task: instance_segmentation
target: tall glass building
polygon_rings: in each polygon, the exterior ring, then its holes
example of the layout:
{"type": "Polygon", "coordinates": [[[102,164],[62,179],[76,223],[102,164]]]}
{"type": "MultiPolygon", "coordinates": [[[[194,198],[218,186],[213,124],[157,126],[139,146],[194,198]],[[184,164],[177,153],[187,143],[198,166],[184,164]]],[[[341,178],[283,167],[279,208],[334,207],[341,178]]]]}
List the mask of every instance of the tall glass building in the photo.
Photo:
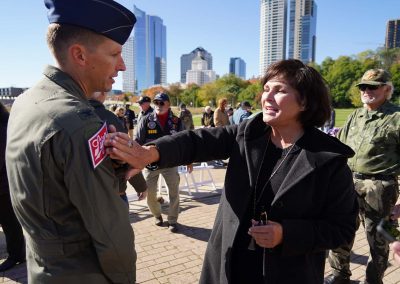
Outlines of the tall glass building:
{"type": "Polygon", "coordinates": [[[287,0],[260,0],[260,51],[259,74],[262,76],[270,64],[280,60],[285,59],[286,51],[287,23],[287,0]]]}
{"type": "MultiPolygon", "coordinates": [[[[167,63],[166,52],[166,28],[161,18],[157,16],[152,16],[148,15],[143,11],[134,6],[134,11],[137,21],[133,29],[133,52],[131,53],[133,56],[133,69],[129,70],[127,65],[127,68],[125,77],[128,81],[133,75],[134,79],[134,93],[140,95],[141,91],[154,85],[165,85],[167,81],[166,67],[167,63]]],[[[123,55],[125,62],[130,62],[128,56],[131,56],[129,52],[125,52],[123,55]]],[[[130,83],[126,83],[127,87],[130,83]]],[[[123,81],[123,86],[125,85],[123,81]]]]}
{"type": "Polygon", "coordinates": [[[187,83],[187,79],[186,75],[188,70],[191,70],[192,66],[192,62],[194,58],[196,58],[198,54],[206,61],[208,66],[207,68],[212,71],[212,64],[213,62],[212,55],[203,48],[202,47],[198,47],[188,54],[183,54],[181,57],[181,83],[187,83]]]}
{"type": "Polygon", "coordinates": [[[122,87],[123,91],[132,93],[134,94],[136,89],[135,82],[134,56],[134,38],[130,37],[123,46],[122,51],[122,55],[127,70],[122,73],[122,87]]]}
{"type": "Polygon", "coordinates": [[[288,58],[300,59],[303,63],[315,62],[316,40],[316,28],[317,10],[317,6],[314,0],[290,0],[290,11],[289,34],[289,43],[288,58]]]}
{"type": "Polygon", "coordinates": [[[397,20],[389,20],[387,24],[386,36],[385,45],[386,49],[396,48],[400,48],[400,19],[395,19],[397,20]]]}
{"type": "Polygon", "coordinates": [[[290,0],[289,11],[288,10],[288,0],[260,0],[260,58],[259,73],[261,77],[269,65],[279,60],[290,58],[298,59],[306,64],[315,61],[316,45],[316,30],[317,6],[314,0],[290,0]],[[287,17],[289,12],[289,22],[287,17]]]}
{"type": "Polygon", "coordinates": [[[234,57],[236,58],[230,58],[229,71],[229,73],[234,74],[238,77],[244,79],[245,81],[246,77],[246,64],[244,60],[239,57],[234,57]]]}

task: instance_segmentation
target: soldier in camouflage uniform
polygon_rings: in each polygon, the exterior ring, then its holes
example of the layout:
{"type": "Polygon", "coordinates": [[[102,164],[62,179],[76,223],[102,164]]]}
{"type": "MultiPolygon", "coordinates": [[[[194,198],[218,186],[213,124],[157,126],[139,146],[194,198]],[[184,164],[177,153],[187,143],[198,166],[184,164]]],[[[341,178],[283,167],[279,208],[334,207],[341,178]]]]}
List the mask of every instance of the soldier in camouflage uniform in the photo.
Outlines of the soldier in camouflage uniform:
{"type": "MultiPolygon", "coordinates": [[[[393,91],[393,86],[390,80],[390,74],[382,69],[373,69],[367,71],[357,85],[361,94],[361,99],[365,107],[358,109],[351,114],[342,130],[338,133],[338,138],[353,149],[356,154],[347,161],[353,173],[354,181],[360,207],[360,220],[365,229],[370,249],[370,256],[367,264],[365,283],[376,284],[381,284],[387,266],[389,251],[388,243],[377,231],[376,227],[382,218],[389,219],[398,197],[398,176],[400,172],[400,107],[389,102],[393,91]]],[[[334,273],[325,279],[325,284],[335,284],[350,283],[351,273],[349,267],[351,250],[353,242],[330,252],[329,261],[334,273]]]]}

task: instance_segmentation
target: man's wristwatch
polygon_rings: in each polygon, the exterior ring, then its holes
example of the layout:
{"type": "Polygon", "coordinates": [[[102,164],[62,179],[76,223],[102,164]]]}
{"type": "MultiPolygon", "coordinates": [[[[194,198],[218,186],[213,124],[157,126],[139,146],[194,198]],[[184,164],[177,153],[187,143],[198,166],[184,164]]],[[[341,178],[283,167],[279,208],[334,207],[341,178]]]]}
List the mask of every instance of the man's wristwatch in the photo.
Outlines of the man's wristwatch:
{"type": "MultiPolygon", "coordinates": [[[[146,168],[151,171],[154,171],[158,169],[159,168],[158,163],[158,161],[147,165],[146,168]]],[[[156,148],[158,151],[158,149],[157,145],[151,143],[151,142],[145,145],[148,146],[152,146],[156,148]]]]}
{"type": "Polygon", "coordinates": [[[157,162],[153,162],[155,163],[148,164],[146,167],[148,170],[153,171],[157,170],[158,168],[158,164],[157,162]]]}

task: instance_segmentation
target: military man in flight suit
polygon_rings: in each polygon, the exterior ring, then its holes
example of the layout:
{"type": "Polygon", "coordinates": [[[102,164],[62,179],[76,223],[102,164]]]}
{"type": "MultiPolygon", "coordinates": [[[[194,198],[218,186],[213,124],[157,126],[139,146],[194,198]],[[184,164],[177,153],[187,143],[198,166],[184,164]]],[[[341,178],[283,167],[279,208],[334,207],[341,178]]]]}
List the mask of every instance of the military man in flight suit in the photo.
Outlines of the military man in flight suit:
{"type": "Polygon", "coordinates": [[[118,180],[115,176],[111,160],[106,155],[103,142],[108,130],[89,104],[87,98],[96,91],[110,91],[118,72],[126,70],[121,54],[122,46],[128,38],[136,20],[132,12],[116,2],[109,0],[44,0],[50,23],[47,34],[47,42],[56,62],[56,67],[49,66],[45,69],[43,79],[16,100],[10,114],[6,156],[8,174],[13,205],[26,235],[28,283],[94,283],[135,283],[136,273],[136,253],[134,247],[134,235],[130,223],[127,207],[118,195],[118,180]]]}

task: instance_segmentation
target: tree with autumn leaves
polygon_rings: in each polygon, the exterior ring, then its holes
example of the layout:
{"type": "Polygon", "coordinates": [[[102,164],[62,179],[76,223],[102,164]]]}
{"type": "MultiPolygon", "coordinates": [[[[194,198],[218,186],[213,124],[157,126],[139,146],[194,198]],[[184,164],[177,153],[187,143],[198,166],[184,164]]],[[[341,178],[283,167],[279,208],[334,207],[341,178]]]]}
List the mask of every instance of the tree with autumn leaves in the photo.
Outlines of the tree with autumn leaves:
{"type": "MultiPolygon", "coordinates": [[[[368,50],[353,56],[341,56],[336,59],[328,57],[319,64],[310,63],[324,78],[331,91],[333,106],[345,108],[350,107],[359,107],[361,104],[359,92],[355,85],[360,79],[366,70],[373,68],[383,68],[389,71],[392,75],[392,80],[395,90],[392,101],[400,105],[400,48],[390,49],[389,50],[381,48],[374,51],[368,50]]],[[[260,108],[260,99],[262,92],[262,87],[258,78],[248,80],[244,80],[232,74],[228,74],[223,76],[215,81],[201,86],[194,84],[190,84],[183,88],[180,83],[171,84],[168,88],[157,86],[152,87],[143,91],[143,94],[153,98],[158,92],[165,92],[170,96],[171,104],[177,106],[182,102],[189,106],[198,107],[209,105],[215,107],[218,100],[223,97],[228,98],[228,104],[234,107],[237,103],[245,100],[250,102],[254,108],[260,108]]]]}

